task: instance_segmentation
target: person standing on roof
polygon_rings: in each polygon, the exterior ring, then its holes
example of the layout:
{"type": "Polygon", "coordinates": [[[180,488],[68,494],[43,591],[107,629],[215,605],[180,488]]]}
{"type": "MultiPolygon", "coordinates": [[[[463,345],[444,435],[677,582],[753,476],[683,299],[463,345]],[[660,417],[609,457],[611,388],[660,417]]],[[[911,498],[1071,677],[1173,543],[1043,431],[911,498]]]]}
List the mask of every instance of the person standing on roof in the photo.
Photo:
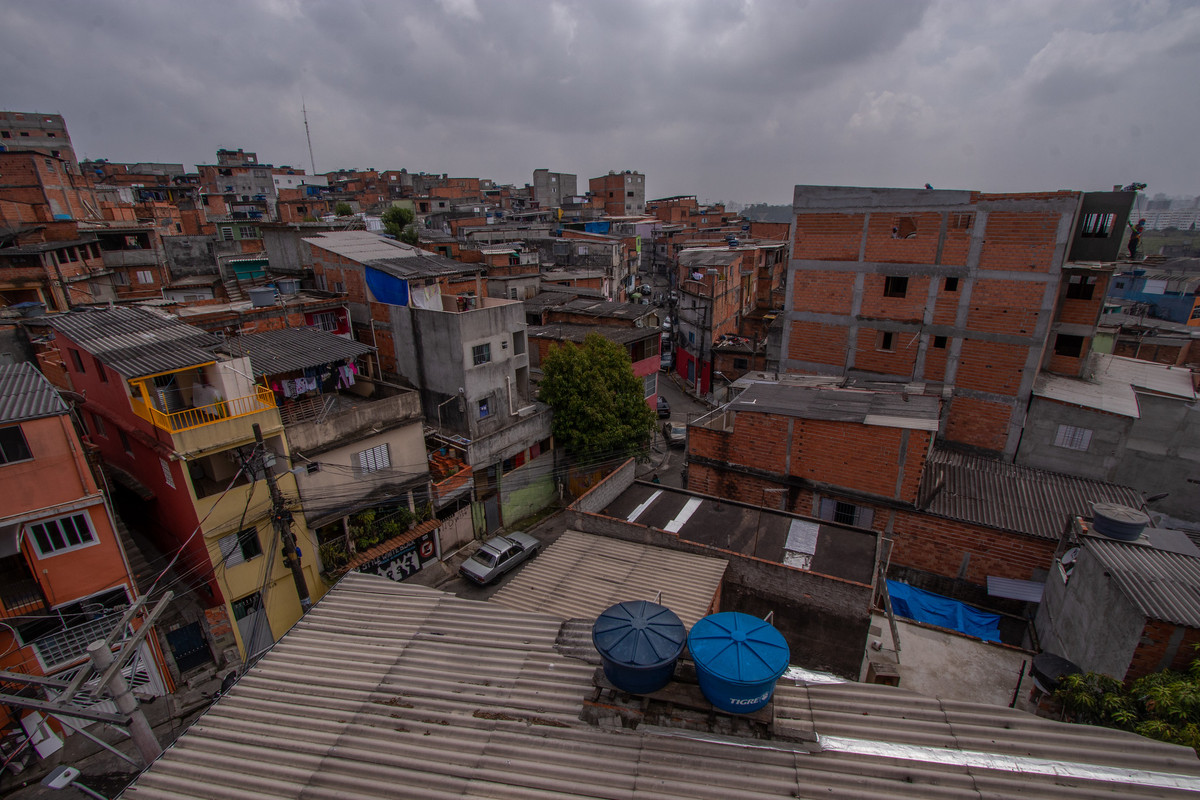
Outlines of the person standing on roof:
{"type": "Polygon", "coordinates": [[[1145,226],[1146,220],[1142,217],[1132,229],[1128,243],[1129,260],[1135,260],[1145,226]]]}

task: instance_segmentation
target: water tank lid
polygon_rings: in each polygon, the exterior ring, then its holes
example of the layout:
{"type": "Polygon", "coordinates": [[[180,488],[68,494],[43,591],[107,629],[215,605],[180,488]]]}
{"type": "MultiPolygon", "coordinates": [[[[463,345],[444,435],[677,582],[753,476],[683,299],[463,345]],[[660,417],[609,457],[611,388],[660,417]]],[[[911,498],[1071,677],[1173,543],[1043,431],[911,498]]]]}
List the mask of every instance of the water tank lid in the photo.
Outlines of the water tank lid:
{"type": "Polygon", "coordinates": [[[702,618],[693,627],[688,640],[688,646],[697,665],[726,680],[746,683],[773,682],[787,669],[791,651],[781,633],[770,624],[755,617],[738,612],[723,612],[702,618]]]}
{"type": "Polygon", "coordinates": [[[1093,504],[1093,511],[1095,515],[1100,515],[1116,522],[1132,525],[1149,525],[1151,521],[1147,514],[1137,509],[1115,503],[1099,502],[1093,504]]]}
{"type": "Polygon", "coordinates": [[[650,667],[664,664],[679,657],[687,637],[682,621],[674,612],[663,606],[649,601],[627,601],[609,607],[597,619],[593,626],[592,637],[597,650],[612,661],[629,666],[650,667]]]}

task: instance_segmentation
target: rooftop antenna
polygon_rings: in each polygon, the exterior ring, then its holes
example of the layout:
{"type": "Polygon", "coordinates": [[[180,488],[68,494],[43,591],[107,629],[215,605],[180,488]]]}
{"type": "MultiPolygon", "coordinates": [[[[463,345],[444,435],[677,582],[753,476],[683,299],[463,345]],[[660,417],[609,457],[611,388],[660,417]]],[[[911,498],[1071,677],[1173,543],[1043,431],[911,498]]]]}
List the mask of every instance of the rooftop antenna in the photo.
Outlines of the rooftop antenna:
{"type": "Polygon", "coordinates": [[[302,95],[302,113],[310,158],[310,165],[312,169],[312,174],[316,176],[315,161],[313,154],[309,125],[307,120],[306,105],[302,95]]]}

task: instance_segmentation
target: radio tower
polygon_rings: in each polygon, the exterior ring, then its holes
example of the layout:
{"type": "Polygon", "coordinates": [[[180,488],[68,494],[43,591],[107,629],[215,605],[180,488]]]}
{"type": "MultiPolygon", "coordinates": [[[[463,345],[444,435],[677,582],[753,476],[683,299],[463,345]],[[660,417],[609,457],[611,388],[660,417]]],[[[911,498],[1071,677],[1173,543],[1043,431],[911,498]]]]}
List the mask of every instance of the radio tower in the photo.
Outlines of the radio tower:
{"type": "Polygon", "coordinates": [[[312,169],[312,174],[316,175],[315,165],[315,161],[313,157],[313,153],[310,133],[307,119],[306,108],[303,98],[302,99],[302,112],[306,134],[310,158],[310,165],[312,169]]]}

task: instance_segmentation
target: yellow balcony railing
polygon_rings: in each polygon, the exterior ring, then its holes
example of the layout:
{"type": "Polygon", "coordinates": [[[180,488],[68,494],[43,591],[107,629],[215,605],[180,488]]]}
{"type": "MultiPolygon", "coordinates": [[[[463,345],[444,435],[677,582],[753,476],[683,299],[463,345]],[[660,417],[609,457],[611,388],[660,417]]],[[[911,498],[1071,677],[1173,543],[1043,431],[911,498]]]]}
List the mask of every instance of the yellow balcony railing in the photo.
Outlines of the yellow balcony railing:
{"type": "Polygon", "coordinates": [[[269,388],[257,385],[255,394],[225,400],[199,407],[185,409],[170,413],[166,413],[135,399],[132,404],[136,413],[148,420],[157,427],[173,433],[184,431],[227,420],[245,416],[276,407],[274,394],[269,388]]]}

